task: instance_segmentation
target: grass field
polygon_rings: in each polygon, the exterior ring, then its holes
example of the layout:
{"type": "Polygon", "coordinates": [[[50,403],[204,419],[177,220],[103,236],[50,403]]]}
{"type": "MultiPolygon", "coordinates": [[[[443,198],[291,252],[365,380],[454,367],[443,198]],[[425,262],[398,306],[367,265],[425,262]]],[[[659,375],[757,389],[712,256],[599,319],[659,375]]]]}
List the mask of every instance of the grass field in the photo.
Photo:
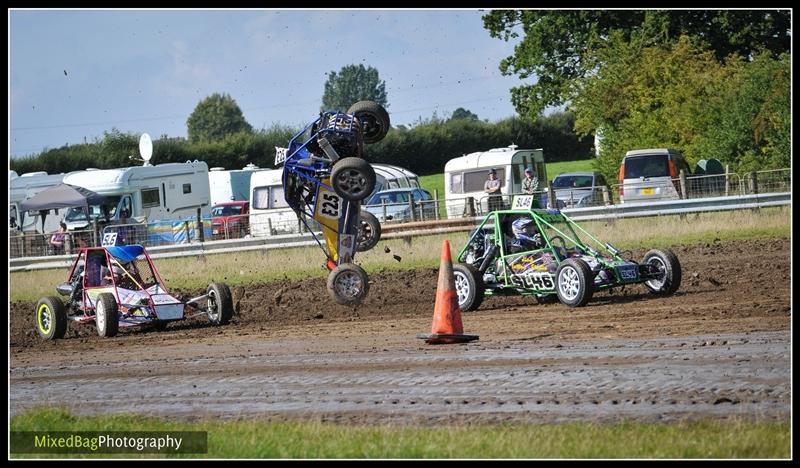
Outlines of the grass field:
{"type": "MultiPolygon", "coordinates": [[[[739,240],[790,236],[790,211],[787,206],[756,211],[746,210],[678,216],[669,216],[619,220],[612,222],[597,221],[580,224],[600,240],[610,242],[620,249],[667,247],[705,242],[739,240]]],[[[317,247],[263,251],[251,251],[234,254],[221,254],[171,259],[159,259],[154,262],[170,288],[199,289],[214,281],[222,281],[231,286],[267,282],[276,280],[327,276],[327,270],[322,266],[324,257],[317,247]]],[[[411,238],[407,241],[396,239],[383,241],[373,250],[359,254],[355,260],[371,274],[384,270],[396,270],[438,266],[442,242],[446,239],[450,240],[454,258],[459,252],[467,238],[467,232],[411,238]],[[392,255],[401,256],[401,261],[396,261],[392,255]],[[385,252],[384,247],[390,248],[390,253],[385,252]]],[[[67,269],[54,269],[10,273],[10,301],[36,301],[41,297],[54,294],[56,285],[66,280],[67,269]]]]}
{"type": "MultiPolygon", "coordinates": [[[[789,422],[757,422],[741,420],[664,423],[645,423],[623,422],[605,424],[575,423],[531,425],[413,427],[391,427],[344,426],[318,422],[271,422],[258,420],[178,422],[128,415],[92,417],[76,417],[61,409],[40,409],[12,417],[9,424],[12,431],[208,431],[208,454],[181,455],[196,458],[350,458],[354,459],[381,458],[409,459],[418,458],[466,459],[487,458],[789,458],[791,434],[789,422]]],[[[105,457],[128,458],[140,455],[114,454],[105,457]]],[[[35,455],[39,457],[66,458],[66,455],[35,455]]],[[[152,458],[162,455],[147,455],[152,458]]]]}

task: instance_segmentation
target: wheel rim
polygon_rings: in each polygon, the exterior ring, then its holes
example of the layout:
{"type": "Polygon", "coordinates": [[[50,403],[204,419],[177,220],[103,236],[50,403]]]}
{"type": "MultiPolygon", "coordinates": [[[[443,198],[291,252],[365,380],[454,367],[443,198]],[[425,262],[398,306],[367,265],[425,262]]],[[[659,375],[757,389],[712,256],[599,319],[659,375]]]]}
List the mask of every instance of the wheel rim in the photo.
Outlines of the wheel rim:
{"type": "Polygon", "coordinates": [[[336,180],[337,186],[341,192],[349,194],[351,196],[358,196],[362,194],[366,191],[367,183],[366,177],[359,171],[355,170],[345,170],[338,174],[336,180]]]}
{"type": "Polygon", "coordinates": [[[580,289],[580,282],[578,272],[573,267],[569,266],[562,269],[558,277],[558,286],[562,297],[569,301],[574,300],[578,296],[580,289]]]}
{"type": "Polygon", "coordinates": [[[459,272],[454,272],[455,287],[458,300],[459,306],[466,303],[468,297],[470,292],[470,287],[469,282],[467,278],[463,273],[459,272]]]}
{"type": "Polygon", "coordinates": [[[37,317],[38,326],[43,333],[47,334],[51,331],[52,319],[51,314],[48,306],[44,304],[39,307],[37,317]]]}
{"type": "Polygon", "coordinates": [[[655,290],[660,290],[664,285],[666,281],[666,264],[661,258],[657,257],[653,257],[648,260],[648,264],[656,266],[660,273],[659,278],[650,280],[645,283],[650,287],[655,290]]]}
{"type": "Polygon", "coordinates": [[[370,115],[362,115],[360,118],[362,125],[364,135],[366,139],[370,139],[374,138],[381,133],[382,129],[377,117],[370,115]]]}
{"type": "Polygon", "coordinates": [[[362,290],[362,280],[356,272],[344,272],[339,274],[335,280],[334,289],[339,297],[350,299],[356,298],[362,290]]]}
{"type": "Polygon", "coordinates": [[[369,245],[371,240],[374,236],[374,232],[370,224],[363,220],[361,220],[359,224],[358,235],[358,244],[363,247],[369,245]]]}
{"type": "Polygon", "coordinates": [[[106,315],[102,301],[98,301],[96,309],[96,315],[95,319],[97,327],[99,332],[104,332],[106,327],[106,315]]]}
{"type": "Polygon", "coordinates": [[[218,314],[219,314],[218,307],[217,299],[215,291],[211,290],[208,294],[208,302],[207,300],[208,308],[208,312],[209,318],[213,321],[217,320],[218,314]]]}

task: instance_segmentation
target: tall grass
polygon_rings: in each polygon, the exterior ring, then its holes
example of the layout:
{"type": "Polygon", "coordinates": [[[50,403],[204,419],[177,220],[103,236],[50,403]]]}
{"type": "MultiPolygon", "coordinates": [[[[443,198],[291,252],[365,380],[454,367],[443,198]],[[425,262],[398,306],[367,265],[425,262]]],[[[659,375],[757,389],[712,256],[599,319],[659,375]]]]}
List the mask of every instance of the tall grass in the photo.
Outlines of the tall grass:
{"type": "MultiPolygon", "coordinates": [[[[620,249],[634,249],[677,246],[705,242],[781,237],[790,237],[790,212],[788,207],[751,210],[618,220],[613,222],[599,221],[579,223],[599,240],[610,242],[620,249]]],[[[279,280],[327,276],[327,270],[323,267],[324,256],[317,246],[304,248],[257,251],[155,260],[156,265],[169,288],[200,289],[215,281],[225,282],[230,286],[279,280]]],[[[443,239],[450,240],[454,258],[466,242],[468,232],[381,241],[373,250],[358,254],[355,260],[368,272],[438,266],[443,239]]],[[[66,269],[10,273],[11,301],[35,301],[46,295],[52,295],[57,284],[66,280],[66,269]]]]}
{"type": "Polygon", "coordinates": [[[401,459],[420,458],[462,459],[493,458],[788,458],[790,454],[790,426],[788,422],[755,422],[743,420],[654,423],[620,422],[604,424],[580,423],[529,425],[411,427],[381,426],[345,426],[314,422],[271,422],[260,420],[177,422],[131,415],[119,415],[92,417],[74,416],[61,409],[39,409],[11,417],[10,431],[208,431],[208,453],[183,456],[198,458],[393,458],[401,459]]]}

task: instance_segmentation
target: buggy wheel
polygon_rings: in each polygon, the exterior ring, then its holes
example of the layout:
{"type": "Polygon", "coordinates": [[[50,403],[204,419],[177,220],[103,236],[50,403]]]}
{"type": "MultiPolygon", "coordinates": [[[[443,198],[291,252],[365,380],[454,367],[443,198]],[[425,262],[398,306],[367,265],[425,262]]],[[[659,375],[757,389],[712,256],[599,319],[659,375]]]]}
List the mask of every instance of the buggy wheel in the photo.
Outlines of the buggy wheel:
{"type": "Polygon", "coordinates": [[[572,307],[580,307],[586,305],[593,295],[593,277],[591,269],[583,260],[575,258],[570,258],[561,263],[556,272],[556,288],[558,297],[561,302],[572,307]]]}
{"type": "Polygon", "coordinates": [[[681,267],[676,255],[670,249],[662,250],[652,249],[645,254],[643,263],[653,266],[659,271],[658,277],[645,282],[645,286],[654,294],[665,295],[673,294],[680,286],[682,275],[681,267]]]}
{"type": "Polygon", "coordinates": [[[369,290],[369,279],[367,274],[360,266],[350,263],[343,263],[335,268],[329,273],[327,281],[327,288],[330,295],[337,303],[345,305],[356,305],[360,303],[367,294],[369,290]]]}
{"type": "Polygon", "coordinates": [[[117,334],[119,327],[118,305],[113,294],[109,293],[102,293],[98,295],[95,306],[95,319],[98,335],[102,337],[112,337],[117,334]]]}
{"type": "Polygon", "coordinates": [[[478,270],[471,265],[461,263],[457,263],[453,265],[453,271],[455,287],[459,308],[465,312],[478,309],[484,299],[485,293],[485,287],[482,276],[478,270]]]}
{"type": "Polygon", "coordinates": [[[233,315],[233,304],[231,292],[227,285],[220,283],[211,283],[207,289],[207,312],[209,320],[213,325],[224,325],[229,322],[233,315]]]}
{"type": "Polygon", "coordinates": [[[369,144],[378,142],[384,138],[388,132],[390,125],[390,121],[388,113],[383,106],[376,102],[367,100],[357,102],[350,106],[347,113],[355,116],[360,122],[365,143],[369,144]]]}
{"type": "Polygon", "coordinates": [[[64,305],[60,298],[52,296],[42,298],[37,304],[35,318],[38,334],[45,340],[50,340],[63,338],[67,328],[67,321],[66,310],[64,305]]]}
{"type": "Polygon", "coordinates": [[[376,175],[373,167],[364,159],[353,157],[348,157],[339,160],[334,165],[331,174],[331,183],[335,192],[344,198],[350,201],[357,201],[362,200],[371,194],[376,184],[376,175]]]}
{"type": "Polygon", "coordinates": [[[358,231],[356,245],[356,251],[361,252],[370,250],[379,242],[381,234],[381,226],[377,218],[372,213],[365,211],[361,211],[359,220],[358,221],[358,231]]]}

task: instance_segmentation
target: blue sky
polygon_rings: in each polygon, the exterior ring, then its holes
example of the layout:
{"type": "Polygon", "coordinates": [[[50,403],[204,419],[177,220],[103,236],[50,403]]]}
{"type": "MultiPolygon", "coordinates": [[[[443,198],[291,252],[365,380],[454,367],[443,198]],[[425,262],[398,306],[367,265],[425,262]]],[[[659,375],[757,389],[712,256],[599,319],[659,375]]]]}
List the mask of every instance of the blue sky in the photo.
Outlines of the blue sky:
{"type": "Polygon", "coordinates": [[[406,125],[437,112],[441,117],[461,106],[492,122],[514,115],[509,89],[522,83],[517,77],[500,75],[499,60],[512,54],[515,43],[491,38],[482,25],[482,12],[477,10],[9,10],[9,154],[15,157],[38,153],[44,149],[92,141],[113,127],[125,132],[186,137],[186,120],[200,100],[213,93],[228,93],[236,100],[249,124],[258,129],[277,123],[299,126],[314,118],[319,109],[326,74],[351,63],[375,67],[386,84],[391,122],[406,125]]]}

